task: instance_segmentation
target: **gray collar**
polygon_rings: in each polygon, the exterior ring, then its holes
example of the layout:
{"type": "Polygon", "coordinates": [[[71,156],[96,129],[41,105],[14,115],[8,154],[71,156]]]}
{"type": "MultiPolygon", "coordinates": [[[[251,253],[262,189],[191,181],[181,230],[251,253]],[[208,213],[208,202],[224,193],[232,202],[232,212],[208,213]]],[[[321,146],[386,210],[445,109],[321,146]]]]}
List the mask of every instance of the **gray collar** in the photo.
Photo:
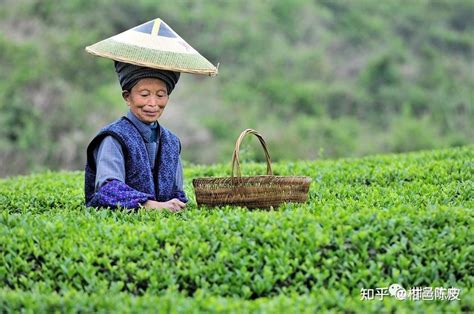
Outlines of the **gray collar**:
{"type": "Polygon", "coordinates": [[[137,128],[145,140],[145,142],[149,142],[152,132],[151,127],[157,125],[156,121],[150,124],[145,123],[141,121],[129,110],[127,114],[127,118],[132,121],[132,122],[137,128]]]}

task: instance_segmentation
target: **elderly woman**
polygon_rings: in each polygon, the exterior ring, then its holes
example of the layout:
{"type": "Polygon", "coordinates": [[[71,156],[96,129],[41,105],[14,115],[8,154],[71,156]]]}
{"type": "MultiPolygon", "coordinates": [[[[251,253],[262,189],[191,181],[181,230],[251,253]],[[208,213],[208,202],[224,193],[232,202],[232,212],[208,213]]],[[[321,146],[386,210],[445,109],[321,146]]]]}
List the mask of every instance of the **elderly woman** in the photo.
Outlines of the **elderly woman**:
{"type": "Polygon", "coordinates": [[[180,158],[181,148],[179,138],[157,122],[168,102],[169,97],[179,78],[180,74],[176,72],[147,68],[121,62],[114,62],[122,89],[122,96],[130,109],[126,116],[103,128],[90,144],[88,148],[88,168],[86,180],[86,193],[87,205],[92,206],[136,208],[142,206],[147,208],[166,209],[173,211],[178,211],[184,208],[187,201],[183,188],[183,176],[180,158]]]}
{"type": "Polygon", "coordinates": [[[127,115],[105,127],[94,137],[87,149],[87,160],[85,176],[85,187],[86,205],[93,207],[110,207],[166,209],[172,212],[177,212],[183,209],[188,201],[183,189],[183,172],[180,158],[181,146],[178,137],[158,122],[168,102],[169,96],[180,78],[180,72],[213,75],[217,74],[217,69],[191,47],[166,24],[161,19],[156,19],[86,48],[89,53],[115,60],[115,69],[118,75],[124,100],[129,108],[127,115]]]}

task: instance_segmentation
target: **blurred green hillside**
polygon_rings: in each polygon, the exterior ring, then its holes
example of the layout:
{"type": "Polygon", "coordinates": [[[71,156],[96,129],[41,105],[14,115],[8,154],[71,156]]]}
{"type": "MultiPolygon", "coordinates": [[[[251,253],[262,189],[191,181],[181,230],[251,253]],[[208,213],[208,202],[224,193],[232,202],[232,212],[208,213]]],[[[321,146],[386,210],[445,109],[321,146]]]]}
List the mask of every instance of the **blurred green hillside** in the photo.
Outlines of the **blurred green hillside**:
{"type": "MultiPolygon", "coordinates": [[[[399,152],[473,144],[474,96],[474,0],[432,1],[373,0],[343,1],[276,0],[272,1],[158,1],[142,0],[64,1],[2,0],[0,14],[0,176],[31,172],[43,169],[83,169],[86,146],[98,129],[126,112],[111,60],[91,56],[84,51],[84,47],[157,17],[162,18],[190,44],[215,64],[220,63],[219,74],[215,79],[183,74],[165,112],[162,123],[179,135],[183,143],[183,159],[194,163],[229,162],[235,139],[242,130],[249,127],[259,130],[267,140],[272,158],[276,160],[358,156],[381,152],[399,152]]],[[[258,160],[263,158],[257,150],[247,149],[245,158],[258,160]]]]}

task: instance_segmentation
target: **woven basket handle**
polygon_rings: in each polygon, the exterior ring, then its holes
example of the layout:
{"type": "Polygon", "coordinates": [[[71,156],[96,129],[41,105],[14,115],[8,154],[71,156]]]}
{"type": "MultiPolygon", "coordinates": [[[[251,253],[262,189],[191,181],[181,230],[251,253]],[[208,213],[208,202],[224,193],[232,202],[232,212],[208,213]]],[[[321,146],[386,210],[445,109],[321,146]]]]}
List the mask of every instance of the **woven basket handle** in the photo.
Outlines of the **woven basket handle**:
{"type": "Polygon", "coordinates": [[[235,171],[236,169],[237,171],[237,176],[241,178],[241,171],[240,166],[239,155],[240,145],[244,137],[248,134],[252,134],[256,136],[259,140],[262,145],[265,155],[267,163],[267,175],[271,175],[273,174],[271,166],[271,161],[267,148],[266,144],[262,136],[256,131],[252,129],[245,129],[240,135],[236,142],[233,154],[232,165],[232,177],[234,177],[235,171]]]}

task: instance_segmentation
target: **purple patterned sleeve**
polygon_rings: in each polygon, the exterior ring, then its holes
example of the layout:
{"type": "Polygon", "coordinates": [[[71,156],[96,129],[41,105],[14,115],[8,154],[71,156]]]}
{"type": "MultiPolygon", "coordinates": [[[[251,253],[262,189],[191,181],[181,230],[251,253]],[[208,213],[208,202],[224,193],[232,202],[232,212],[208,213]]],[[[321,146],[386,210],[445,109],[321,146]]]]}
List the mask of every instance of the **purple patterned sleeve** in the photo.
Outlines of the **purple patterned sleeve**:
{"type": "Polygon", "coordinates": [[[137,191],[126,184],[118,180],[111,180],[99,188],[94,195],[90,203],[90,206],[95,207],[108,207],[113,208],[122,207],[131,209],[138,208],[140,204],[142,204],[148,200],[152,200],[154,199],[153,195],[137,191]]]}

